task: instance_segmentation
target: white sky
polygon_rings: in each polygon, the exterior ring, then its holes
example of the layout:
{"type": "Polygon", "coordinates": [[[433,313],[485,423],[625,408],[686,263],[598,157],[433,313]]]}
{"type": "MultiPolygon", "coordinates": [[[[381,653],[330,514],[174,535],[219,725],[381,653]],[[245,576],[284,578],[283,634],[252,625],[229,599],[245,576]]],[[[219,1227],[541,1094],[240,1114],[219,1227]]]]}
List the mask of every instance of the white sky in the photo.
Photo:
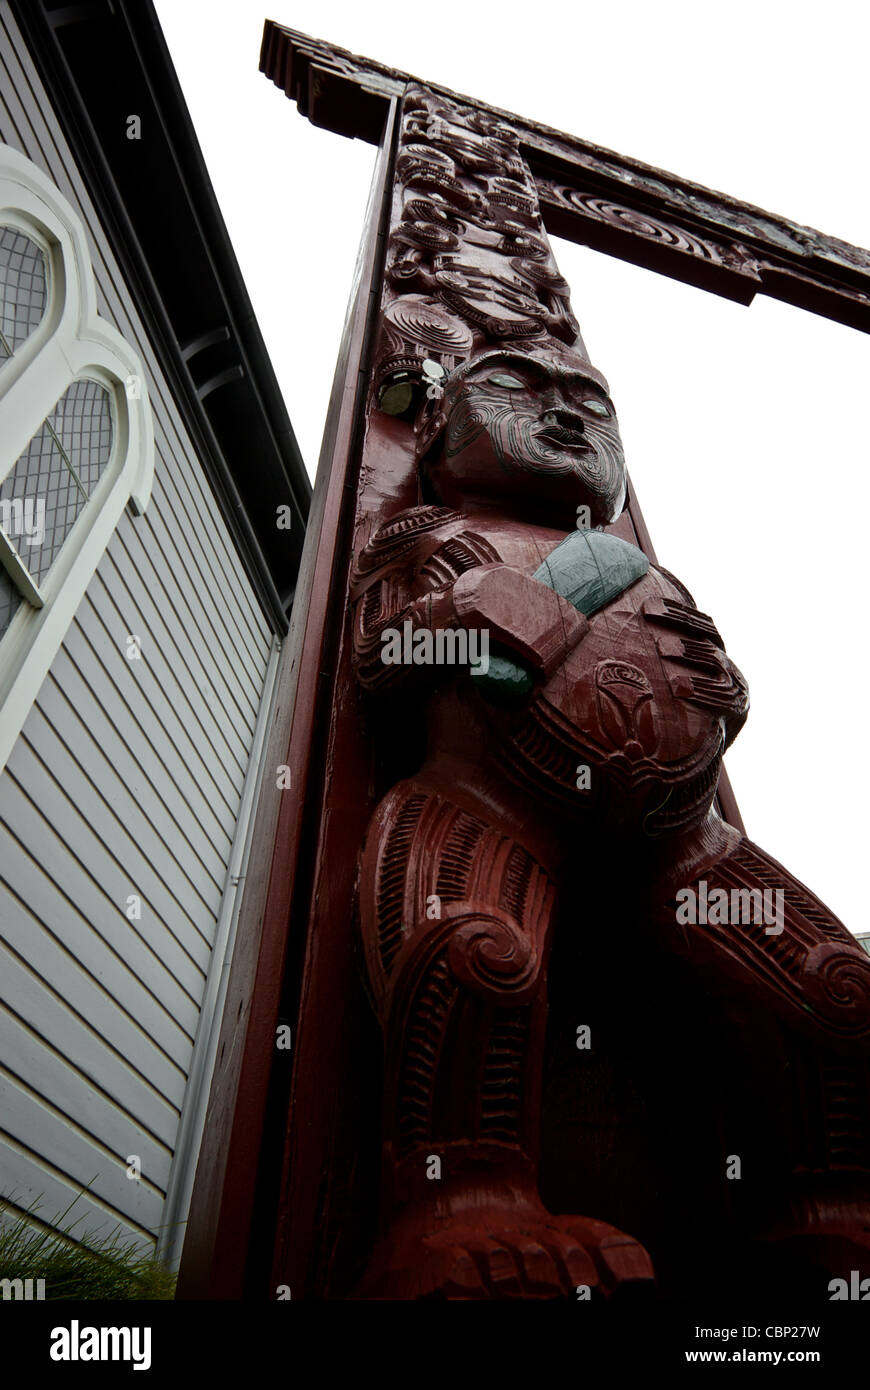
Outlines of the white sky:
{"type": "MultiPolygon", "coordinates": [[[[866,134],[870,9],[838,0],[817,4],[735,0],[728,6],[612,0],[597,6],[444,0],[427,4],[389,0],[367,5],[340,0],[279,0],[265,13],[262,0],[155,0],[213,182],[310,473],[314,471],[374,156],[373,148],[313,128],[256,68],[265,17],[566,131],[867,247],[870,243],[866,134]]],[[[751,688],[751,714],[727,761],[748,833],[819,894],[854,932],[870,930],[863,883],[866,785],[870,762],[864,738],[867,624],[862,596],[866,550],[870,337],[762,297],[749,309],[559,240],[553,245],[590,353],[612,385],[633,480],[661,563],[678,575],[717,624],[751,688]]]]}

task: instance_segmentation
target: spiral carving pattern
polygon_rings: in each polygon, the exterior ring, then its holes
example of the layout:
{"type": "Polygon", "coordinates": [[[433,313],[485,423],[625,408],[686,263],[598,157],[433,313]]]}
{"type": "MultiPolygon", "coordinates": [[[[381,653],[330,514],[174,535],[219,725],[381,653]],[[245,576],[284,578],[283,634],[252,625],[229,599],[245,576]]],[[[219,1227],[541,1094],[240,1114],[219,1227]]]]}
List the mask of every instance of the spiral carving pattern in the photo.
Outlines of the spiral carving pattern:
{"type": "Polygon", "coordinates": [[[615,228],[625,230],[674,250],[717,264],[723,264],[723,258],[717,247],[680,228],[647,214],[592,194],[584,193],[577,189],[550,183],[546,190],[549,198],[615,228]]]}
{"type": "Polygon", "coordinates": [[[851,1039],[866,1038],[870,1033],[870,961],[858,947],[845,950],[832,943],[824,943],[813,948],[807,956],[806,971],[808,982],[807,992],[822,1018],[836,1031],[846,1033],[851,1039]]]}
{"type": "Polygon", "coordinates": [[[406,295],[389,306],[385,314],[386,321],[395,326],[405,338],[422,347],[426,347],[434,352],[457,355],[466,353],[470,349],[472,341],[472,332],[460,319],[423,297],[406,295]]]}
{"type": "Polygon", "coordinates": [[[475,913],[457,927],[451,936],[448,951],[450,968],[457,979],[476,991],[494,999],[503,1000],[506,995],[517,1001],[533,986],[538,972],[538,957],[532,941],[516,925],[505,918],[475,913]]]}

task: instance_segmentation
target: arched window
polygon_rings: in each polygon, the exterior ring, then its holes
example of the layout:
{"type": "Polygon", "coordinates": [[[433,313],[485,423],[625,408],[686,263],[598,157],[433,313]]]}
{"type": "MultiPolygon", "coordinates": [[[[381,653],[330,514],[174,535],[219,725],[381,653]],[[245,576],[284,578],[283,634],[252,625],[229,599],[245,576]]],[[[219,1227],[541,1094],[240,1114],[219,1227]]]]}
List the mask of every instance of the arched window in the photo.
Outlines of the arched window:
{"type": "Polygon", "coordinates": [[[127,503],[140,515],[148,502],[153,474],[153,432],[141,361],[115,328],[97,314],[94,283],[83,226],[72,208],[41,170],[18,152],[0,144],[0,766],[1,770],[89,581],[127,503]]]}

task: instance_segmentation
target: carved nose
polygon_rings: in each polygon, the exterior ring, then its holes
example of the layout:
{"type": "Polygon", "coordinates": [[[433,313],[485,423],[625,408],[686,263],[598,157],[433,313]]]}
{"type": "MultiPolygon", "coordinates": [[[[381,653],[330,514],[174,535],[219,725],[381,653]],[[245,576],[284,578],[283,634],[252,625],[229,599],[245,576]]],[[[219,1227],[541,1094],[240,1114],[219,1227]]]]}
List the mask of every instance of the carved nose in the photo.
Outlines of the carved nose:
{"type": "Polygon", "coordinates": [[[545,425],[558,427],[580,433],[584,431],[585,422],[580,415],[570,410],[561,408],[550,408],[543,414],[543,421],[545,425]]]}

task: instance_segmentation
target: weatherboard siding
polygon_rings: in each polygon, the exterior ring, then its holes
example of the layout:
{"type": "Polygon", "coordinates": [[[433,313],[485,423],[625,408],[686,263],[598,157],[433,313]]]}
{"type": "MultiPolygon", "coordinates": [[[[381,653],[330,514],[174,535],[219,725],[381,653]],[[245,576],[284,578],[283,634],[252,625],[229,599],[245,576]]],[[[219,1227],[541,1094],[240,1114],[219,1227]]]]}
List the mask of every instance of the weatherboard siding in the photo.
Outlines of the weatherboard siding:
{"type": "Polygon", "coordinates": [[[68,1218],[151,1242],[159,1233],[217,923],[272,642],[271,634],[32,63],[6,4],[0,2],[0,139],[39,164],[77,210],[87,230],[101,313],[133,344],[143,361],[154,418],[156,469],[152,498],[143,518],[124,513],[0,777],[0,1193],[50,1222],[86,1187],[68,1218]],[[132,893],[142,897],[142,919],[128,920],[125,908],[132,893]],[[141,637],[142,660],[127,660],[126,638],[141,637]],[[127,1178],[127,1155],[141,1157],[141,1180],[127,1178]]]}

